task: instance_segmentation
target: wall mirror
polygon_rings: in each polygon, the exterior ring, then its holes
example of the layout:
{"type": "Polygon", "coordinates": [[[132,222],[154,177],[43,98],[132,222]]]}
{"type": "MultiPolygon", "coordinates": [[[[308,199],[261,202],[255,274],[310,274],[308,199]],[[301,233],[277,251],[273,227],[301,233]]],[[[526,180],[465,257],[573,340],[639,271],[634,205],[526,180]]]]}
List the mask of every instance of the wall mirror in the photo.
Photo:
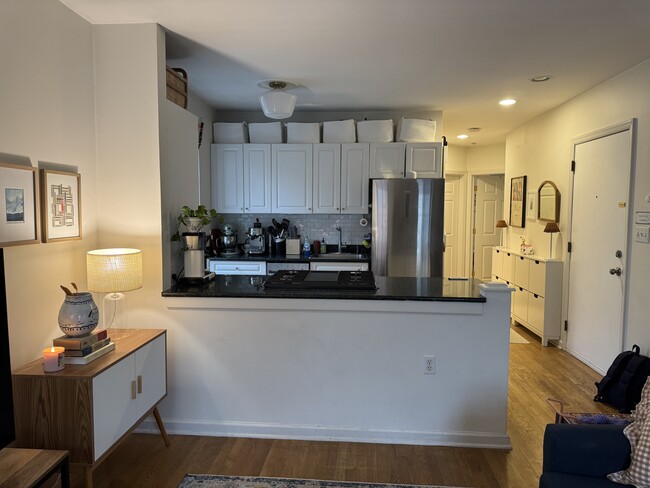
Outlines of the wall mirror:
{"type": "Polygon", "coordinates": [[[546,180],[540,186],[538,190],[538,220],[549,222],[559,222],[560,204],[560,193],[556,185],[552,181],[546,180]]]}

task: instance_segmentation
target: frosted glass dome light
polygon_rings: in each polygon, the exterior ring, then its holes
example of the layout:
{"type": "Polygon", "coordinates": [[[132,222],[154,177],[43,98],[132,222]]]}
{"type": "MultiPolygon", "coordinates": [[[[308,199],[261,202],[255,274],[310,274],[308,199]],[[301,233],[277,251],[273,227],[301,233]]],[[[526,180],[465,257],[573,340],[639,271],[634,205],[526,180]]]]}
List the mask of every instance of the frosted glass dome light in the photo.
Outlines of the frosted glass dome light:
{"type": "Polygon", "coordinates": [[[278,81],[272,81],[267,84],[272,89],[260,96],[260,104],[265,116],[272,119],[285,119],[291,117],[295,107],[297,96],[283,90],[288,85],[284,82],[278,81]]]}

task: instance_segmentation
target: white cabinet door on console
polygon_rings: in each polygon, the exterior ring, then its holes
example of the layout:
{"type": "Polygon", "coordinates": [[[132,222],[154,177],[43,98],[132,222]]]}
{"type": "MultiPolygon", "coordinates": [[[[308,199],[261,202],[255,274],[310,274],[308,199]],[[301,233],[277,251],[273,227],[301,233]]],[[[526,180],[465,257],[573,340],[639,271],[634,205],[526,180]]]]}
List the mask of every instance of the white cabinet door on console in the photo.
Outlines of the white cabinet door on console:
{"type": "Polygon", "coordinates": [[[213,144],[211,147],[211,168],[212,200],[215,210],[220,213],[244,213],[244,180],[243,147],[241,144],[213,144]]]}
{"type": "Polygon", "coordinates": [[[313,213],[340,213],[341,201],[341,144],[313,144],[313,213]]]}
{"type": "Polygon", "coordinates": [[[272,213],[278,213],[297,214],[312,213],[312,172],[313,148],[312,144],[272,144],[272,213]]]}
{"type": "Polygon", "coordinates": [[[418,178],[442,178],[442,143],[406,143],[406,173],[410,171],[415,172],[418,178]]]}
{"type": "Polygon", "coordinates": [[[403,178],[405,165],[405,143],[370,143],[370,178],[381,178],[385,179],[394,178],[403,178]]]}
{"type": "Polygon", "coordinates": [[[369,169],[369,145],[366,143],[341,144],[341,214],[364,214],[368,213],[369,169]]]}

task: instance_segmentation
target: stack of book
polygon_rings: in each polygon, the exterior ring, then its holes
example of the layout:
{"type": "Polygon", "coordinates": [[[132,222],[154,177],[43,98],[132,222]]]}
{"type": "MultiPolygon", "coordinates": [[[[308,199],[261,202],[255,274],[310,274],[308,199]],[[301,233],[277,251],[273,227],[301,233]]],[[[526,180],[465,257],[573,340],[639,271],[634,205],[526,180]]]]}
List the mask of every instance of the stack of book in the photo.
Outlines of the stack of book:
{"type": "Polygon", "coordinates": [[[111,342],[107,330],[103,329],[95,331],[88,335],[77,337],[62,336],[53,340],[53,346],[65,347],[65,364],[87,364],[115,349],[115,344],[111,342]]]}

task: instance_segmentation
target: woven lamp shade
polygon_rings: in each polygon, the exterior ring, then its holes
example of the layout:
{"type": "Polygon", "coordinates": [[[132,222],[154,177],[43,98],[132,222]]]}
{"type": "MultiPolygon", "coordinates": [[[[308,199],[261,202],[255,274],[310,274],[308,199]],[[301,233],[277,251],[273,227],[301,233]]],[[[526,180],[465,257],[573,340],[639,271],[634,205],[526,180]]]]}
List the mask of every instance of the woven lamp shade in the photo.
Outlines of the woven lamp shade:
{"type": "Polygon", "coordinates": [[[556,233],[560,232],[559,225],[555,222],[548,222],[545,227],[544,230],[545,233],[556,233]]]}
{"type": "Polygon", "coordinates": [[[138,289],[143,286],[142,251],[138,249],[116,248],[95,250],[87,252],[87,284],[89,291],[110,293],[115,292],[124,292],[138,289]]]}
{"type": "Polygon", "coordinates": [[[507,228],[508,226],[505,220],[498,220],[496,224],[496,228],[507,228]]]}

